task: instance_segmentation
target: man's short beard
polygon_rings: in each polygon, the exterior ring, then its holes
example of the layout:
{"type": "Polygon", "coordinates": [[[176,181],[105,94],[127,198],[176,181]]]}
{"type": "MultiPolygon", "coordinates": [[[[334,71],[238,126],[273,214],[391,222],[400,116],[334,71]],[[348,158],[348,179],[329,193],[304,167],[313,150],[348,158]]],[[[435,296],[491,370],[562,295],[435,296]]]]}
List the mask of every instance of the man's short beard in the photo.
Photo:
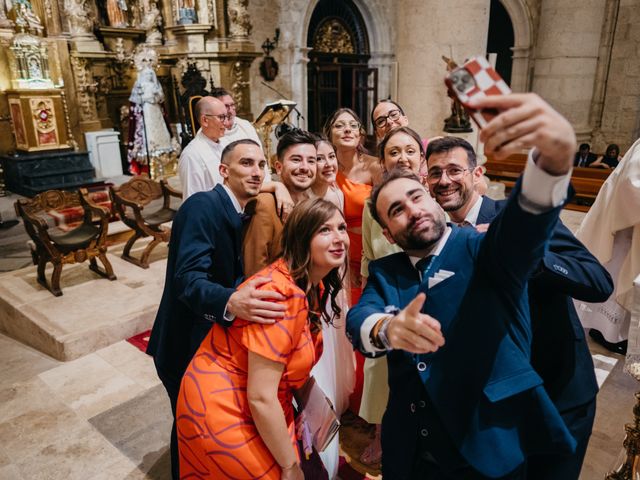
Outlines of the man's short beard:
{"type": "Polygon", "coordinates": [[[396,237],[393,237],[396,242],[404,251],[419,250],[424,250],[428,249],[437,243],[441,239],[445,229],[446,224],[443,218],[434,218],[432,227],[427,238],[424,238],[424,234],[418,233],[418,234],[403,232],[396,237]]]}

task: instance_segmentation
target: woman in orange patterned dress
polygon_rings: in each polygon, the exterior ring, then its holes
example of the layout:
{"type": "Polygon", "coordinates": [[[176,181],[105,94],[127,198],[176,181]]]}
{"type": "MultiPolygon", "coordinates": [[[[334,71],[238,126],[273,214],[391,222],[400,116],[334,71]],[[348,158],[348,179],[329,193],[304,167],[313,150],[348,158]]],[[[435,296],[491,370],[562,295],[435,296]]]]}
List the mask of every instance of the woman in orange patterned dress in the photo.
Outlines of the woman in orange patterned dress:
{"type": "Polygon", "coordinates": [[[273,279],[261,287],[284,294],[286,310],[284,319],[268,324],[249,323],[237,317],[228,329],[216,323],[196,353],[183,378],[177,406],[176,418],[180,456],[180,474],[183,479],[226,479],[303,480],[294,424],[293,391],[307,382],[310,370],[322,353],[321,320],[329,322],[341,311],[335,299],[342,286],[341,270],[346,262],[349,241],[343,216],[335,205],[322,199],[305,200],[293,210],[285,224],[282,237],[283,253],[281,258],[255,275],[273,279]]]}
{"type": "MultiPolygon", "coordinates": [[[[380,179],[382,171],[378,159],[365,153],[363,144],[366,133],[360,120],[355,112],[348,108],[340,108],[330,116],[324,126],[324,133],[336,148],[336,154],[338,161],[338,171],[336,177],[336,182],[344,194],[344,212],[350,240],[349,263],[350,289],[350,305],[357,303],[362,291],[361,261],[362,253],[362,214],[365,203],[370,196],[373,184],[377,183],[380,179]]],[[[353,393],[350,401],[350,408],[354,413],[358,413],[363,389],[363,373],[364,357],[360,352],[356,352],[356,380],[353,393]]]]}

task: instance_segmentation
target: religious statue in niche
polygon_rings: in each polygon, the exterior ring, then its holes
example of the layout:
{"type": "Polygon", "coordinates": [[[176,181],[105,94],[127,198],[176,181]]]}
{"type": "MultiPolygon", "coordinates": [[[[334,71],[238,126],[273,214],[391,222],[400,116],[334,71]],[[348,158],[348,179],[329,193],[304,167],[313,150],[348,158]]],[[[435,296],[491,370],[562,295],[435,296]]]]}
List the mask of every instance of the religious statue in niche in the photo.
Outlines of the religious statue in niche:
{"type": "MultiPolygon", "coordinates": [[[[450,133],[468,133],[473,131],[470,119],[468,114],[457,98],[452,93],[448,92],[448,95],[451,99],[451,114],[444,122],[444,131],[450,133]]],[[[441,56],[447,66],[447,71],[450,72],[458,67],[457,63],[452,59],[445,56],[441,56]]]]}
{"type": "Polygon", "coordinates": [[[128,151],[129,171],[133,174],[147,173],[152,178],[175,174],[179,149],[177,141],[171,137],[169,124],[164,106],[164,93],[154,70],[157,65],[158,59],[157,53],[147,45],[142,44],[134,56],[134,62],[138,75],[130,97],[128,137],[128,151]]]}
{"type": "Polygon", "coordinates": [[[13,9],[15,13],[15,19],[16,26],[19,32],[28,32],[34,35],[42,36],[44,28],[39,18],[35,13],[29,0],[13,0],[13,9]]]}
{"type": "Polygon", "coordinates": [[[162,17],[155,2],[151,2],[148,8],[143,11],[143,17],[139,27],[140,28],[146,30],[146,45],[157,46],[162,44],[162,35],[159,28],[162,26],[162,17]]]}
{"type": "Polygon", "coordinates": [[[195,0],[179,0],[179,17],[178,22],[180,25],[184,25],[197,23],[197,16],[196,11],[195,0]]]}
{"type": "Polygon", "coordinates": [[[106,7],[108,20],[110,27],[123,28],[128,26],[127,17],[128,8],[126,0],[106,0],[106,7]]]}
{"type": "Polygon", "coordinates": [[[45,41],[34,35],[22,32],[15,35],[9,48],[12,58],[12,87],[20,89],[30,89],[55,88],[52,79],[51,81],[48,60],[48,47],[45,41]]]}
{"type": "Polygon", "coordinates": [[[93,36],[92,32],[93,22],[92,16],[85,6],[86,0],[65,0],[64,5],[64,10],[68,18],[70,31],[72,37],[84,37],[93,36]]]}
{"type": "Polygon", "coordinates": [[[10,4],[8,4],[7,0],[0,0],[0,28],[10,28],[13,26],[13,22],[7,17],[7,11],[9,10],[10,4]]]}
{"type": "Polygon", "coordinates": [[[248,0],[229,0],[228,3],[229,25],[229,31],[232,38],[245,39],[249,37],[252,31],[252,26],[247,8],[248,4],[248,0]]]}

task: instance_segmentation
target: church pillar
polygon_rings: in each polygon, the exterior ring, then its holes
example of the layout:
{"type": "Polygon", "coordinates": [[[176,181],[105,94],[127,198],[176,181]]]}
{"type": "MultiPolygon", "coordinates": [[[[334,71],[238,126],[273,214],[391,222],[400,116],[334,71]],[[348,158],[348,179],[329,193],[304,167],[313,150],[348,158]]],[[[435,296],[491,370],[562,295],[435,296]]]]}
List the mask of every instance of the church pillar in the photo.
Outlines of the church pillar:
{"type": "Polygon", "coordinates": [[[589,114],[593,96],[603,17],[606,0],[583,0],[579,6],[572,0],[543,0],[541,6],[537,47],[535,60],[532,90],[539,94],[570,120],[575,129],[579,142],[589,140],[593,126],[589,124],[589,114]]]}
{"type": "MultiPolygon", "coordinates": [[[[451,114],[451,104],[444,82],[444,78],[447,72],[442,56],[451,57],[460,65],[469,57],[485,54],[487,41],[490,5],[490,0],[451,0],[444,2],[437,0],[406,0],[397,3],[397,44],[396,48],[398,64],[397,77],[397,99],[406,111],[411,126],[423,136],[430,137],[443,134],[444,120],[451,114]]],[[[475,134],[463,135],[472,145],[477,146],[475,134]]]]}

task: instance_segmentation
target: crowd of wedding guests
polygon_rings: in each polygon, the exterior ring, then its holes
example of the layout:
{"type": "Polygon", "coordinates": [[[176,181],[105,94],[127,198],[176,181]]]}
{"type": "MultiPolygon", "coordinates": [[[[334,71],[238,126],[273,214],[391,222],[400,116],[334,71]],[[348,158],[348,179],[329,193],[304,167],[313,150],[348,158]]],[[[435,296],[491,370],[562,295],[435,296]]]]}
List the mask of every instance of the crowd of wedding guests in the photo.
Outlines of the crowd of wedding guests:
{"type": "Polygon", "coordinates": [[[535,94],[516,94],[480,100],[476,107],[496,109],[500,114],[479,132],[486,152],[501,158],[530,148],[525,172],[508,200],[497,202],[484,196],[487,185],[472,145],[458,137],[425,138],[413,129],[401,105],[386,99],[375,105],[369,118],[378,143],[375,152],[364,149],[366,126],[353,110],[341,107],[328,118],[320,136],[295,128],[279,138],[274,159],[269,162],[250,124],[236,117],[234,100],[223,90],[195,105],[200,131],[181,156],[179,170],[185,199],[173,223],[164,291],[147,350],[168,393],[174,417],[171,444],[172,478],[253,479],[337,478],[339,463],[339,433],[321,453],[308,447],[309,424],[294,397],[312,376],[341,416],[348,408],[372,425],[373,437],[360,456],[362,464],[382,465],[384,479],[578,479],[593,424],[597,387],[591,357],[574,302],[592,313],[602,301],[628,300],[629,280],[640,272],[637,256],[619,259],[612,252],[614,243],[623,241],[630,252],[639,241],[637,207],[598,231],[608,207],[625,201],[616,194],[618,187],[639,206],[640,145],[634,144],[613,174],[581,228],[578,241],[557,218],[567,199],[572,166],[618,166],[618,147],[597,160],[581,147],[575,158],[576,137],[568,121],[535,94]]]}

